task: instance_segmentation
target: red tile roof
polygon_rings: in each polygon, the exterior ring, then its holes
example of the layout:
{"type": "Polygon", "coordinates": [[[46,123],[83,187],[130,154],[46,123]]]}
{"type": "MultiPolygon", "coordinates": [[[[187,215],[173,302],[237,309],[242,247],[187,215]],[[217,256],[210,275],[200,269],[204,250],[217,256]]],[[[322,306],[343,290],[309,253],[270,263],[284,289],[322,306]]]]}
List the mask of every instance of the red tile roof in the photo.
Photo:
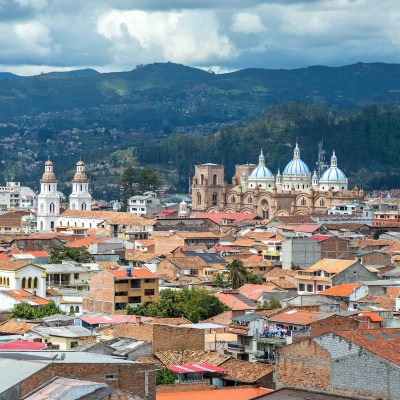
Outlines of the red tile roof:
{"type": "Polygon", "coordinates": [[[25,340],[14,340],[7,343],[0,345],[0,350],[28,350],[26,351],[35,350],[42,350],[46,347],[45,343],[39,342],[33,342],[25,340]]]}
{"type": "Polygon", "coordinates": [[[379,317],[377,314],[372,311],[363,311],[359,313],[358,316],[365,316],[369,317],[372,322],[382,322],[384,321],[383,318],[379,317]]]}
{"type": "Polygon", "coordinates": [[[374,329],[351,331],[337,331],[336,334],[376,355],[400,366],[400,329],[391,328],[389,329],[374,329]]]}
{"type": "Polygon", "coordinates": [[[279,292],[279,288],[278,290],[275,286],[269,285],[271,286],[256,284],[245,284],[238,289],[238,290],[240,294],[251,300],[256,301],[258,300],[263,293],[270,293],[279,292]]]}
{"type": "Polygon", "coordinates": [[[321,225],[317,224],[304,224],[297,226],[294,230],[295,232],[299,232],[312,233],[319,229],[321,225]]]}
{"type": "Polygon", "coordinates": [[[155,274],[148,270],[144,268],[131,268],[131,276],[130,278],[127,274],[127,269],[112,270],[112,269],[106,271],[111,274],[117,279],[135,279],[158,278],[158,275],[155,274]]]}
{"type": "Polygon", "coordinates": [[[2,290],[2,294],[3,293],[15,299],[15,300],[29,303],[33,303],[33,305],[44,305],[49,303],[52,302],[48,300],[35,295],[30,292],[20,289],[18,290],[2,290]]]}
{"type": "Polygon", "coordinates": [[[228,293],[215,293],[214,296],[216,297],[229,308],[235,311],[239,311],[255,309],[257,305],[254,305],[254,307],[250,306],[238,299],[233,295],[228,293]]]}
{"type": "Polygon", "coordinates": [[[178,212],[175,210],[165,210],[155,215],[156,217],[160,217],[172,215],[173,214],[178,212]]]}
{"type": "Polygon", "coordinates": [[[311,236],[310,235],[309,239],[315,239],[319,242],[326,240],[333,237],[333,236],[330,235],[316,234],[311,236]]]}
{"type": "Polygon", "coordinates": [[[268,321],[271,322],[287,324],[304,325],[309,325],[312,323],[331,316],[335,313],[328,313],[314,312],[303,310],[290,310],[288,311],[268,318],[268,321]]]}
{"type": "Polygon", "coordinates": [[[352,283],[354,284],[349,283],[338,285],[332,287],[319,292],[319,294],[327,295],[329,296],[344,297],[348,297],[353,291],[363,285],[359,282],[357,283],[352,283]]]}
{"type": "Polygon", "coordinates": [[[68,247],[88,247],[90,244],[95,243],[100,243],[106,241],[110,239],[109,237],[89,236],[83,238],[73,242],[67,244],[68,247]]]}
{"type": "MultiPolygon", "coordinates": [[[[230,388],[226,388],[205,390],[174,392],[168,393],[157,393],[157,400],[211,400],[250,400],[258,398],[258,397],[272,392],[273,390],[264,388],[242,387],[239,388],[234,387],[230,388]]],[[[182,389],[184,389],[184,385],[182,385],[182,389]]]]}

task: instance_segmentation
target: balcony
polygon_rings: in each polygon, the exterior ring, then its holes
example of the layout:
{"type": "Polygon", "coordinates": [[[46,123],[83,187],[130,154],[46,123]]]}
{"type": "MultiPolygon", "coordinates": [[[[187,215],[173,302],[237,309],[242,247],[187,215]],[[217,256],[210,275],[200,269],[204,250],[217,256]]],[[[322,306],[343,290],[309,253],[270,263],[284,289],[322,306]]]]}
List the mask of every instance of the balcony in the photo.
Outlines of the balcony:
{"type": "Polygon", "coordinates": [[[293,339],[289,336],[285,337],[275,337],[269,336],[271,337],[259,336],[254,337],[257,343],[258,343],[271,345],[281,347],[291,343],[293,339]]]}
{"type": "Polygon", "coordinates": [[[228,345],[227,350],[239,353],[244,353],[245,351],[244,345],[233,343],[228,343],[228,345]]]}
{"type": "Polygon", "coordinates": [[[74,287],[87,286],[90,284],[86,281],[82,282],[76,281],[48,281],[47,284],[47,286],[58,287],[69,287],[73,286],[74,287]]]}

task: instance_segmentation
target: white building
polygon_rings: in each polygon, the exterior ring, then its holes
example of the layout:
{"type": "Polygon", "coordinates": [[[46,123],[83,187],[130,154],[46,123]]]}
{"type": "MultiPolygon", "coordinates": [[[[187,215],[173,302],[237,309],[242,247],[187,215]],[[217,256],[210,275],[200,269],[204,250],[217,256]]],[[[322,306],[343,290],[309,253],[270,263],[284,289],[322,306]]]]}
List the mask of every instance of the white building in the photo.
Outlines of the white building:
{"type": "Polygon", "coordinates": [[[49,231],[54,230],[57,225],[60,209],[60,196],[57,192],[57,180],[53,168],[53,164],[49,159],[45,164],[45,171],[41,180],[41,191],[38,197],[37,227],[38,231],[49,231]]]}
{"type": "Polygon", "coordinates": [[[129,206],[129,212],[133,213],[140,216],[149,215],[153,215],[158,213],[165,209],[160,199],[158,198],[156,193],[151,191],[147,191],[142,195],[136,195],[131,197],[128,202],[129,206]]]}
{"type": "Polygon", "coordinates": [[[91,210],[91,196],[89,192],[89,180],[85,172],[85,164],[81,159],[77,164],[77,169],[72,182],[72,192],[69,199],[69,208],[72,210],[91,210]]]}

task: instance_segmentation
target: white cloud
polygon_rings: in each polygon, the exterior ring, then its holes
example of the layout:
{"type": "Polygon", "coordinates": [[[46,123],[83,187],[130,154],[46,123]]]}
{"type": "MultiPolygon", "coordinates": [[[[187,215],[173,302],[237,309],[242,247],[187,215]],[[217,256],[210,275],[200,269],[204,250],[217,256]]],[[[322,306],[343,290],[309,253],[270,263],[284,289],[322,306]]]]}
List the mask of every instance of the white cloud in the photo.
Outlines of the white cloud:
{"type": "Polygon", "coordinates": [[[124,57],[123,52],[131,50],[136,52],[130,56],[149,58],[154,57],[153,60],[164,61],[172,61],[182,63],[203,64],[215,60],[225,60],[236,56],[235,49],[228,36],[220,33],[219,23],[213,12],[203,10],[189,11],[148,12],[135,10],[131,11],[123,11],[113,10],[112,12],[106,13],[100,17],[97,26],[98,32],[111,41],[115,57],[124,57]]]}
{"type": "Polygon", "coordinates": [[[232,18],[232,24],[231,28],[234,32],[247,33],[245,34],[252,33],[259,33],[265,31],[265,28],[261,20],[260,16],[254,13],[246,12],[240,12],[235,14],[232,18]]]}

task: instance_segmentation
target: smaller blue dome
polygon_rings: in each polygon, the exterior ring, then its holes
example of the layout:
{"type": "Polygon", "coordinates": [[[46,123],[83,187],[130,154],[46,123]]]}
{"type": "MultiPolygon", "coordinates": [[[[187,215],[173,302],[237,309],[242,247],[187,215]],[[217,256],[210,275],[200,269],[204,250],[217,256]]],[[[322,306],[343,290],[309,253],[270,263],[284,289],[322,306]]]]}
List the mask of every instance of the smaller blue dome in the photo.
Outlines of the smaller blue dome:
{"type": "Polygon", "coordinates": [[[330,167],[329,169],[325,171],[320,180],[321,181],[327,181],[331,182],[338,181],[346,181],[347,179],[346,175],[337,167],[330,167]]]}
{"type": "Polygon", "coordinates": [[[273,178],[273,176],[271,172],[266,166],[260,165],[259,166],[255,168],[252,172],[250,176],[250,178],[259,179],[264,179],[273,178]]]}
{"type": "Polygon", "coordinates": [[[285,168],[283,172],[284,175],[301,175],[310,174],[310,171],[307,165],[300,159],[294,159],[288,163],[285,168]]]}

